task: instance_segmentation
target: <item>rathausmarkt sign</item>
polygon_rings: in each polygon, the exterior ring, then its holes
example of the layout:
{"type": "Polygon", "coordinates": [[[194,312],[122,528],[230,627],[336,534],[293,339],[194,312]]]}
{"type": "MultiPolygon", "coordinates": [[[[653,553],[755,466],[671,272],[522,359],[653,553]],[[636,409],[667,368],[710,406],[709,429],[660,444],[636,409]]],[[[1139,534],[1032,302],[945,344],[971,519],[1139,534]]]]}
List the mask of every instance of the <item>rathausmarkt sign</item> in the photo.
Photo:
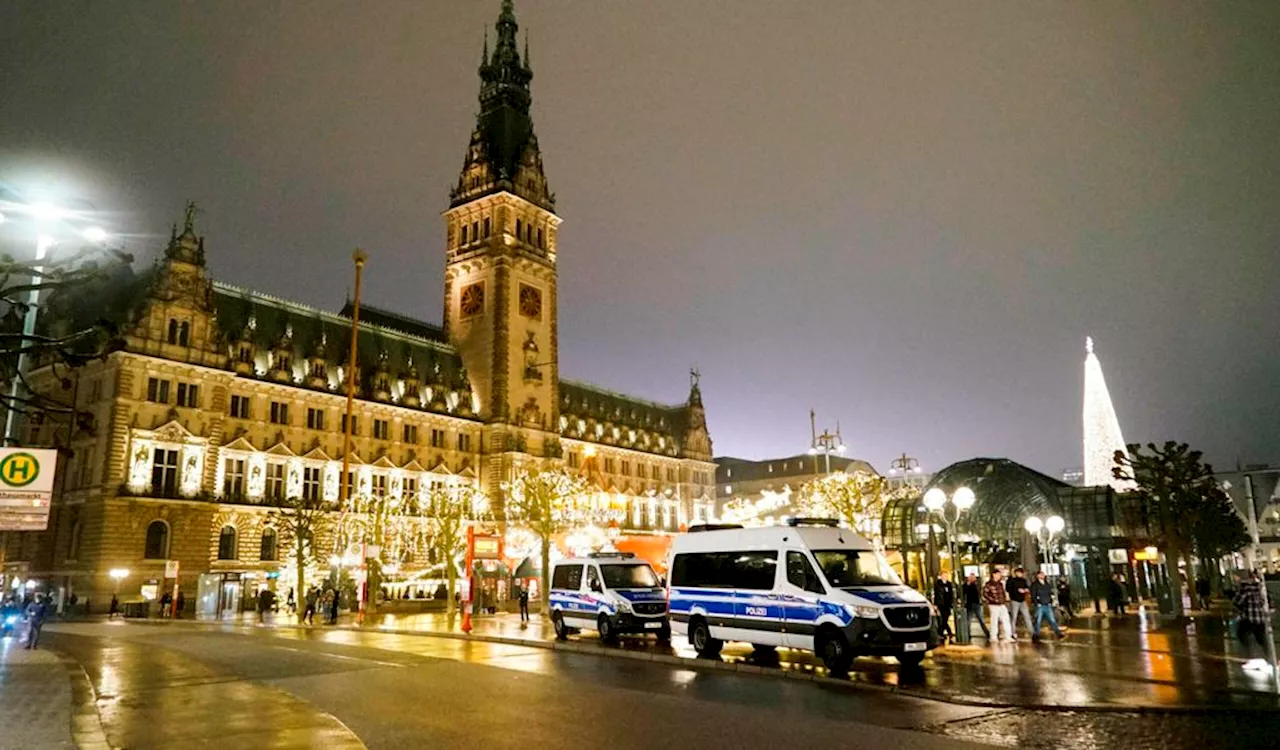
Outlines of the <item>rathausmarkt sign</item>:
{"type": "Polygon", "coordinates": [[[0,448],[0,531],[39,531],[47,528],[56,471],[57,451],[50,449],[0,448]]]}

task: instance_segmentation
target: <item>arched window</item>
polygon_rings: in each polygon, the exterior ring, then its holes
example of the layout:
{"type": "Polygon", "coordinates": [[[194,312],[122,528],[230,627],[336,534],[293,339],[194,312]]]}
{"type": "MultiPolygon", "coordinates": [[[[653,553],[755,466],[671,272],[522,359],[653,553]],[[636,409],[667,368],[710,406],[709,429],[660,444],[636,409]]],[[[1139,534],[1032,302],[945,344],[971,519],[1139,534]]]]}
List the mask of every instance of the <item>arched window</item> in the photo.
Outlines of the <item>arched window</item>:
{"type": "Polygon", "coordinates": [[[462,223],[460,231],[460,245],[464,246],[468,244],[468,225],[462,223]]]}
{"type": "Polygon", "coordinates": [[[219,539],[218,560],[234,560],[238,559],[237,541],[237,534],[236,530],[233,526],[227,525],[222,528],[219,539]]]}
{"type": "Polygon", "coordinates": [[[145,538],[144,559],[167,559],[169,550],[169,528],[167,522],[160,520],[154,520],[148,525],[145,538]]]}
{"type": "Polygon", "coordinates": [[[276,531],[271,528],[266,528],[262,534],[260,544],[260,560],[265,561],[275,561],[277,558],[277,538],[276,531]]]}
{"type": "Polygon", "coordinates": [[[178,344],[185,347],[189,345],[190,323],[186,321],[180,323],[178,335],[178,344]]]}
{"type": "Polygon", "coordinates": [[[178,340],[178,323],[176,319],[170,319],[168,326],[168,331],[167,342],[170,344],[176,344],[178,340]]]}

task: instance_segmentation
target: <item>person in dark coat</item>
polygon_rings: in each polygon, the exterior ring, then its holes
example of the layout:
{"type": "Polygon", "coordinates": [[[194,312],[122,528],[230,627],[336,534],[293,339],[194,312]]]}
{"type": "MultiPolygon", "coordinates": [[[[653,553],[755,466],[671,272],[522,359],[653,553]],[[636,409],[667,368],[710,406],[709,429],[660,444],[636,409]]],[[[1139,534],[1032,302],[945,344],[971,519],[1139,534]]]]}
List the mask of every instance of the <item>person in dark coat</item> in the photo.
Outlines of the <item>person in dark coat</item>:
{"type": "Polygon", "coordinates": [[[529,620],[529,611],[528,607],[529,601],[529,593],[527,585],[520,585],[518,597],[520,614],[522,623],[527,623],[529,620]]]}
{"type": "Polygon", "coordinates": [[[331,600],[329,600],[329,624],[336,624],[340,605],[340,592],[336,589],[332,590],[333,595],[331,600]]]}
{"type": "Polygon", "coordinates": [[[1058,606],[1062,609],[1067,619],[1074,618],[1075,615],[1072,602],[1070,586],[1067,578],[1064,576],[1058,579],[1056,586],[1058,606]]]}
{"type": "Polygon", "coordinates": [[[1117,573],[1112,577],[1108,587],[1108,604],[1110,611],[1124,617],[1127,597],[1122,576],[1117,573]]]}
{"type": "Polygon", "coordinates": [[[945,574],[939,572],[938,576],[934,583],[933,590],[933,602],[938,611],[939,635],[944,638],[953,638],[954,634],[950,624],[950,620],[955,600],[955,587],[945,574]]]}
{"type": "Polygon", "coordinates": [[[970,621],[976,618],[986,638],[990,640],[990,634],[983,615],[981,589],[976,575],[969,573],[963,586],[963,591],[965,611],[965,617],[970,621]]]}
{"type": "Polygon", "coordinates": [[[113,594],[111,600],[109,607],[109,619],[113,619],[120,614],[120,607],[117,595],[113,594]]]}
{"type": "Polygon", "coordinates": [[[27,639],[25,649],[37,649],[41,631],[47,615],[47,607],[42,594],[36,594],[26,608],[25,613],[28,625],[27,639]]]}
{"type": "Polygon", "coordinates": [[[175,602],[174,618],[180,618],[185,607],[185,594],[180,589],[175,602]]]}

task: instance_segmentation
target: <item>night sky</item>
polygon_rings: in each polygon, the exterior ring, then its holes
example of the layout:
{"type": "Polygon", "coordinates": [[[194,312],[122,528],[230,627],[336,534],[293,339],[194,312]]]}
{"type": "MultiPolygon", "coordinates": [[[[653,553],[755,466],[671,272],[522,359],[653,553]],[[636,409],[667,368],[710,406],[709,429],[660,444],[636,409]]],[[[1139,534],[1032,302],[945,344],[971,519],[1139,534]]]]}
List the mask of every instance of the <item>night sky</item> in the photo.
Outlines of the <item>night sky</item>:
{"type": "MultiPolygon", "coordinates": [[[[1093,334],[1127,440],[1188,440],[1223,466],[1280,459],[1280,3],[920,3],[747,0],[516,0],[517,19],[530,38],[536,132],[563,223],[560,246],[561,374],[662,402],[683,401],[690,367],[699,367],[716,453],[749,457],[791,454],[808,448],[810,407],[824,428],[839,422],[851,453],[880,467],[905,450],[930,470],[974,455],[1007,456],[1053,475],[1080,464],[1083,338],[1093,334]]],[[[496,21],[500,0],[453,2],[10,2],[0,5],[0,181],[62,201],[89,200],[143,263],[157,255],[188,198],[199,202],[211,271],[218,278],[331,309],[340,308],[350,284],[350,253],[357,244],[370,252],[366,303],[440,321],[444,209],[475,119],[483,32],[496,21]]],[[[28,252],[12,222],[0,229],[5,251],[28,252]]]]}

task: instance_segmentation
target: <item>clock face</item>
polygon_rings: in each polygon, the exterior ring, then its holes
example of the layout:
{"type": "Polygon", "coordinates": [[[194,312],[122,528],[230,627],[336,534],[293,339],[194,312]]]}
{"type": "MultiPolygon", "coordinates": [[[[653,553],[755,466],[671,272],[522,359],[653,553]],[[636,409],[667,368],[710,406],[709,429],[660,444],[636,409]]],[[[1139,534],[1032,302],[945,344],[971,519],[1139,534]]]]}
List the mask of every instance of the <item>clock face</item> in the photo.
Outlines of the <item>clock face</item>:
{"type": "Polygon", "coordinates": [[[460,300],[460,309],[463,317],[469,317],[482,313],[484,308],[484,287],[483,283],[474,283],[463,288],[460,300]]]}
{"type": "Polygon", "coordinates": [[[519,307],[521,314],[529,318],[540,319],[542,310],[542,298],[540,290],[534,287],[521,284],[519,294],[519,307]]]}

